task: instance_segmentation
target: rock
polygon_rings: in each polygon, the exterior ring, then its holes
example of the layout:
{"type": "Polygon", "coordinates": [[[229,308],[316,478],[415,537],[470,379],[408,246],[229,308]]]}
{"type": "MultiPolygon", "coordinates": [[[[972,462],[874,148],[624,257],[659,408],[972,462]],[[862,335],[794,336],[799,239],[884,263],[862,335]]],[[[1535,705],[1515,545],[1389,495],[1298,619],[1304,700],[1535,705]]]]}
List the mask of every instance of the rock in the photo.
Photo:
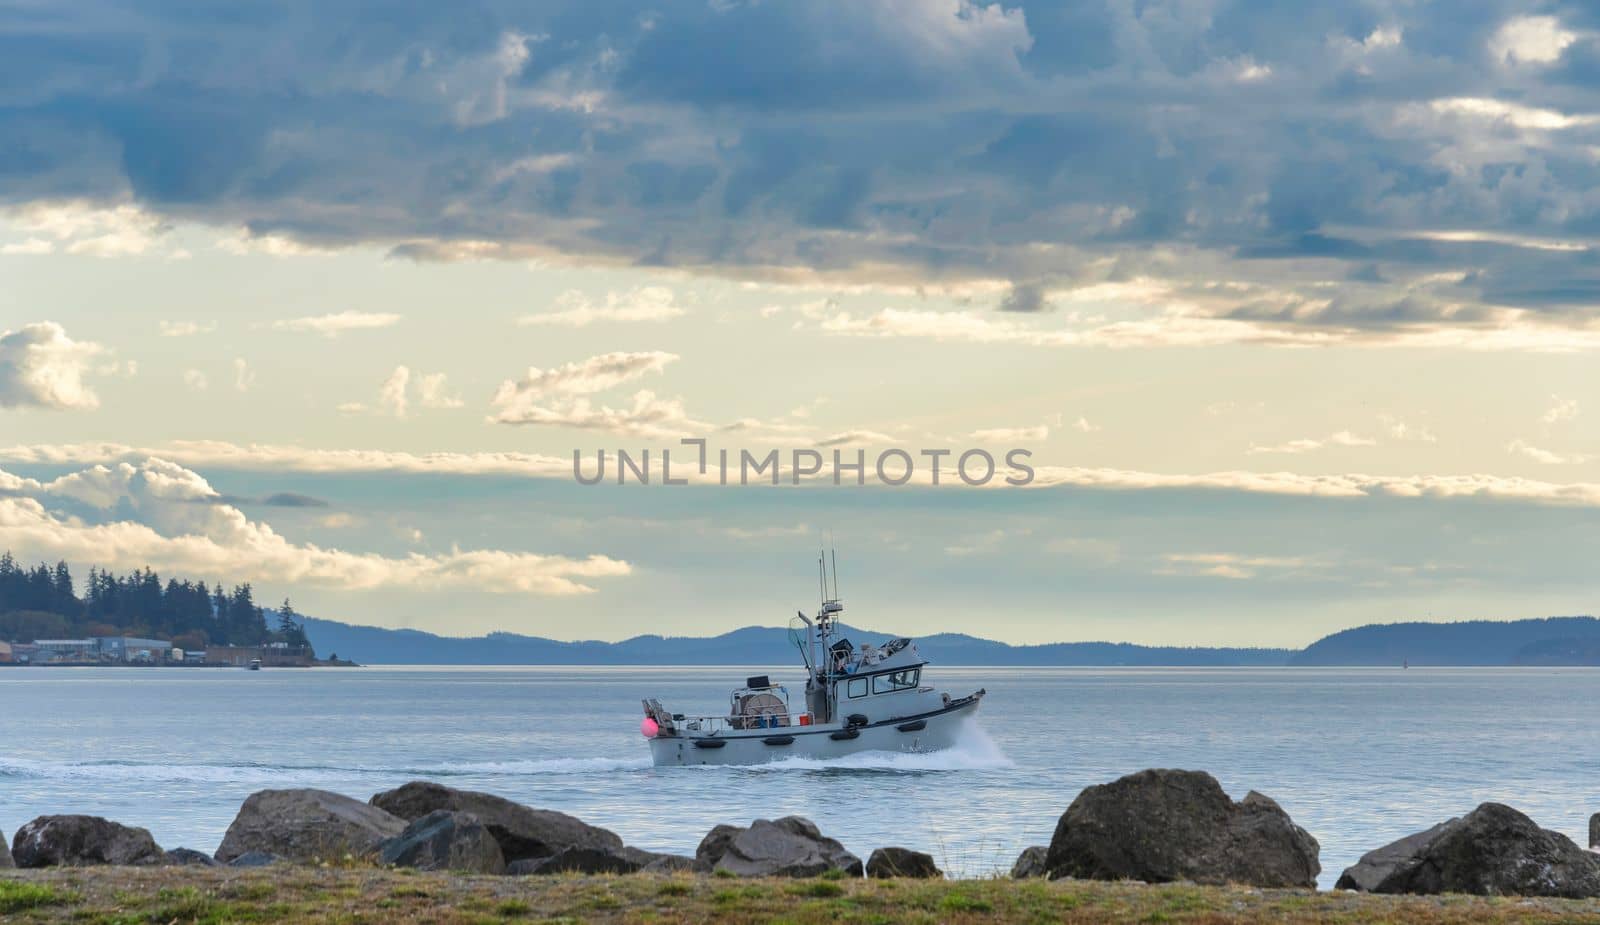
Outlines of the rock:
{"type": "Polygon", "coordinates": [[[379,793],[372,798],[370,805],[411,822],[440,809],[470,813],[480,820],[497,842],[507,863],[530,858],[549,857],[570,846],[620,850],[623,846],[622,840],[609,830],[589,825],[574,817],[559,812],[531,808],[491,794],[458,790],[432,782],[414,781],[394,790],[379,793]]]}
{"type": "Polygon", "coordinates": [[[463,871],[494,874],[504,873],[506,865],[503,854],[497,842],[480,820],[472,814],[447,810],[436,810],[412,822],[398,835],[382,843],[378,852],[378,861],[385,865],[428,870],[463,871]]]}
{"type": "Polygon", "coordinates": [[[695,859],[687,857],[649,851],[629,846],[622,849],[622,856],[639,865],[638,870],[649,873],[670,873],[695,869],[695,859]]]}
{"type": "Polygon", "coordinates": [[[227,866],[234,868],[256,868],[269,866],[283,861],[283,859],[269,852],[261,851],[247,851],[228,862],[227,866]]]}
{"type": "Polygon", "coordinates": [[[1237,883],[1254,886],[1314,888],[1320,868],[1318,843],[1269,798],[1252,791],[1241,802],[1232,801],[1213,777],[1199,771],[1147,770],[1083,790],[1060,818],[1047,852],[1046,865],[1050,878],[1127,879],[1155,882],[1186,880],[1209,884],[1237,883]]]}
{"type": "Polygon", "coordinates": [[[1511,807],[1496,803],[1484,803],[1464,817],[1453,819],[1366,854],[1339,877],[1336,888],[1382,893],[1511,895],[1582,898],[1600,897],[1600,857],[1579,847],[1564,835],[1540,828],[1531,819],[1511,807]]]}
{"type": "Polygon", "coordinates": [[[534,859],[524,859],[514,863],[515,873],[545,875],[571,872],[591,874],[624,874],[639,871],[643,866],[638,858],[621,849],[582,847],[568,847],[549,857],[534,859]]]}
{"type": "Polygon", "coordinates": [[[697,862],[692,858],[676,855],[660,854],[640,868],[641,872],[656,874],[668,874],[698,870],[697,862]]]}
{"type": "Polygon", "coordinates": [[[180,847],[166,851],[163,863],[168,866],[196,866],[213,867],[220,866],[219,862],[211,856],[199,851],[184,847],[180,847]]]}
{"type": "Polygon", "coordinates": [[[1030,846],[1021,853],[1011,869],[1010,876],[1017,879],[1044,877],[1048,876],[1047,858],[1048,850],[1047,846],[1030,846]]]}
{"type": "Polygon", "coordinates": [[[339,794],[313,789],[259,791],[246,799],[216,853],[217,860],[227,863],[252,850],[267,853],[289,861],[306,862],[372,855],[383,841],[400,834],[406,827],[406,821],[380,809],[339,794]]]}
{"type": "Polygon", "coordinates": [[[697,847],[695,857],[696,868],[710,871],[726,852],[733,839],[745,830],[737,826],[726,824],[718,824],[707,833],[697,847]]]}
{"type": "Polygon", "coordinates": [[[749,828],[735,830],[731,837],[719,830],[732,827],[717,826],[702,842],[696,860],[702,863],[717,854],[712,869],[740,876],[779,876],[802,877],[819,875],[830,870],[840,870],[857,877],[862,876],[863,866],[859,858],[845,850],[838,841],[823,836],[813,823],[801,817],[789,816],[773,821],[756,819],[749,828]]]}
{"type": "Polygon", "coordinates": [[[25,868],[101,865],[142,866],[163,863],[164,854],[147,829],[126,826],[100,817],[82,815],[40,816],[25,825],[14,835],[13,852],[15,865],[25,868]]]}
{"type": "Polygon", "coordinates": [[[875,848],[865,866],[866,876],[885,879],[898,877],[919,878],[943,878],[943,873],[936,865],[931,855],[899,847],[875,848]]]}

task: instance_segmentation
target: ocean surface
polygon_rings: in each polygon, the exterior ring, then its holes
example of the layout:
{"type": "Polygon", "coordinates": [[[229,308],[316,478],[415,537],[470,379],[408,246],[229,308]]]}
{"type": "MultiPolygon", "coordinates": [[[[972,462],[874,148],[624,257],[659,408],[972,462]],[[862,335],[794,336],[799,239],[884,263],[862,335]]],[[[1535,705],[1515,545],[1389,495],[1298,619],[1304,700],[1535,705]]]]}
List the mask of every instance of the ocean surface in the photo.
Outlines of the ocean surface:
{"type": "Polygon", "coordinates": [[[243,798],[263,788],[319,787],[363,798],[411,779],[428,778],[574,814],[643,848],[689,854],[712,825],[801,813],[860,855],[889,843],[928,851],[950,872],[971,877],[1005,869],[1026,845],[1047,843],[1058,817],[1082,788],[1151,766],[1209,770],[1236,799],[1253,788],[1272,797],[1321,842],[1324,887],[1363,852],[1492,800],[1508,803],[1584,844],[1589,814],[1600,810],[1600,669],[941,669],[934,666],[924,678],[956,694],[990,691],[960,749],[925,755],[870,753],[831,763],[791,760],[751,769],[653,769],[638,730],[641,697],[656,696],[679,713],[716,713],[726,708],[728,691],[747,674],[767,672],[797,688],[801,675],[781,668],[377,668],[309,670],[12,668],[0,670],[0,830],[8,835],[39,814],[79,812],[148,827],[163,846],[214,850],[243,798]]]}

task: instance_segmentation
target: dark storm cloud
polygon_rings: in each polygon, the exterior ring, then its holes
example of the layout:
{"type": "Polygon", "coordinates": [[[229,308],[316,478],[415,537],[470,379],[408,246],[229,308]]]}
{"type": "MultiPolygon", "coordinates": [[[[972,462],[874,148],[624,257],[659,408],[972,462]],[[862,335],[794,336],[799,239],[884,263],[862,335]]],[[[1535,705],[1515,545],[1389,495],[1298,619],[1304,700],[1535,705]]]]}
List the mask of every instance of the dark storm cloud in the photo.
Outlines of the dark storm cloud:
{"type": "Polygon", "coordinates": [[[952,0],[664,3],[582,2],[364,5],[336,0],[314,3],[92,3],[14,8],[0,18],[0,198],[13,206],[45,198],[134,199],[173,220],[196,220],[329,244],[380,242],[401,258],[449,259],[454,242],[480,242],[646,265],[684,265],[749,276],[791,268],[916,280],[1000,279],[1012,284],[1002,308],[1043,309],[1053,289],[1113,276],[1234,274],[1255,284],[1293,288],[1312,278],[1346,280],[1384,318],[1412,317],[1392,280],[1436,269],[1469,273],[1453,297],[1560,313],[1593,301],[1599,276],[1587,251],[1432,241],[1431,231],[1478,231],[1531,239],[1600,237],[1600,127],[1589,121],[1600,76],[1600,18],[1589,3],[1550,4],[1540,10],[1574,35],[1556,60],[1525,64],[1494,57],[1501,28],[1527,6],[1511,0],[1445,5],[1376,0],[1290,5],[1262,0],[973,4],[952,0]],[[1497,112],[1450,99],[1493,100],[1521,109],[1497,112]]]}

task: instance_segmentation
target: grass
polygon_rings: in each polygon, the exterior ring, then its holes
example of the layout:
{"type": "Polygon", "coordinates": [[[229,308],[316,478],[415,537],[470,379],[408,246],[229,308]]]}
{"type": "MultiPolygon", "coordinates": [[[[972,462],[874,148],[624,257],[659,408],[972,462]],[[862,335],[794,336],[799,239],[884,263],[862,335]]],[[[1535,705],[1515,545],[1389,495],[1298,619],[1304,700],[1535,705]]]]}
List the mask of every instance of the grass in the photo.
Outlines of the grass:
{"type": "Polygon", "coordinates": [[[70,903],[72,895],[50,885],[11,880],[0,880],[0,914],[16,913],[44,906],[70,903]]]}
{"type": "Polygon", "coordinates": [[[830,879],[794,880],[741,880],[683,875],[500,877],[405,872],[356,867],[304,868],[275,867],[252,870],[217,868],[90,868],[0,872],[0,917],[7,923],[72,923],[78,925],[223,925],[227,923],[319,923],[323,925],[387,925],[586,922],[704,925],[708,922],[881,925],[904,922],[925,925],[992,923],[1174,923],[1196,925],[1231,923],[1420,923],[1426,925],[1600,922],[1600,901],[1469,897],[1392,897],[1304,891],[1080,881],[1043,882],[1002,879],[954,881],[830,879]]]}

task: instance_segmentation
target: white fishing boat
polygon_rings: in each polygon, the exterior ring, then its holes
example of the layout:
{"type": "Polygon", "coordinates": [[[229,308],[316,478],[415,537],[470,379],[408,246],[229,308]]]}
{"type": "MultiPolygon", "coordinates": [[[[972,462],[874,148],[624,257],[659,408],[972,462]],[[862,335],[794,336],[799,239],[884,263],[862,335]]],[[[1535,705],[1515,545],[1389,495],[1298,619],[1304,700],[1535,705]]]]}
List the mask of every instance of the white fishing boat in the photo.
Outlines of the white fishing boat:
{"type": "Polygon", "coordinates": [[[806,674],[801,704],[792,703],[788,687],[764,675],[751,677],[731,694],[729,712],[723,715],[692,716],[669,711],[655,697],[643,700],[642,734],[647,738],[655,766],[748,765],[796,757],[827,760],[865,751],[930,752],[955,746],[961,725],[973,715],[986,692],[983,688],[958,698],[924,683],[927,663],[910,638],[895,638],[878,645],[856,645],[839,635],[837,622],[844,609],[837,592],[836,567],[830,594],[827,563],[819,560],[823,601],[814,619],[799,613],[791,623],[790,636],[801,654],[806,674]]]}

